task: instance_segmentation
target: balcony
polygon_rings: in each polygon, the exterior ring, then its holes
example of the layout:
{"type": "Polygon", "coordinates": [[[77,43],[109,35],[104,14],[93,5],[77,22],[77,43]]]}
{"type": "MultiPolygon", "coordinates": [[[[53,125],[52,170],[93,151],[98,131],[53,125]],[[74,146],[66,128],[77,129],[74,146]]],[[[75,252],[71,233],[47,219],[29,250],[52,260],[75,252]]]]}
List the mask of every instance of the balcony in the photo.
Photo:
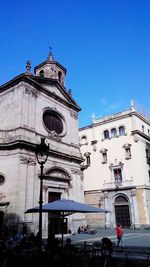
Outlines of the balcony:
{"type": "Polygon", "coordinates": [[[103,187],[103,189],[122,189],[128,187],[132,187],[133,185],[133,179],[129,179],[131,180],[126,180],[119,182],[104,182],[103,187]]]}

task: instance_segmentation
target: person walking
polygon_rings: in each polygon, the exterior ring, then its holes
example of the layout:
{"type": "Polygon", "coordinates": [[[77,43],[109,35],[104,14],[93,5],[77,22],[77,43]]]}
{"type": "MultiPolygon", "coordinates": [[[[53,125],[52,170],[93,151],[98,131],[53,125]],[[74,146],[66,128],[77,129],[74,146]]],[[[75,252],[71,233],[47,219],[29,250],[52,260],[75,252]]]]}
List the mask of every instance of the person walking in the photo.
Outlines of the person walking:
{"type": "Polygon", "coordinates": [[[121,225],[119,224],[118,223],[116,230],[117,239],[118,239],[117,245],[118,247],[121,242],[122,247],[124,247],[123,236],[123,230],[121,225]]]}

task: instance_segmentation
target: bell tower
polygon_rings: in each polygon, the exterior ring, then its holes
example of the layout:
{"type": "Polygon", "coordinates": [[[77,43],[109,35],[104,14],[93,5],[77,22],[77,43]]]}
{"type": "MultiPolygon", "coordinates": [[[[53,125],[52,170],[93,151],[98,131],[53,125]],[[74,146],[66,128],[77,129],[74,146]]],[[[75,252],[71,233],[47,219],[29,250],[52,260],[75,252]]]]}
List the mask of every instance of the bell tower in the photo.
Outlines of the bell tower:
{"type": "Polygon", "coordinates": [[[54,60],[54,58],[52,54],[51,49],[50,51],[47,60],[42,63],[38,65],[34,68],[34,72],[36,76],[44,78],[48,78],[56,80],[58,80],[59,83],[64,86],[65,82],[66,70],[61,64],[54,60]]]}

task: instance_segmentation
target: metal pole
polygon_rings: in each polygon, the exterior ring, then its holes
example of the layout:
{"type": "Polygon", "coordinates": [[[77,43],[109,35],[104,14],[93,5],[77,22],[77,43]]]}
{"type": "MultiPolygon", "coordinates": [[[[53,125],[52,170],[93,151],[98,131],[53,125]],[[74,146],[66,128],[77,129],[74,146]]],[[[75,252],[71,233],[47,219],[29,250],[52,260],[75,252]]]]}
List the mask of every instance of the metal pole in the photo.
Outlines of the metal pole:
{"type": "Polygon", "coordinates": [[[135,213],[134,200],[134,196],[136,195],[135,190],[136,189],[132,189],[131,192],[132,206],[133,213],[133,217],[131,218],[133,218],[132,225],[133,230],[135,230],[135,213]]]}
{"type": "Polygon", "coordinates": [[[40,164],[41,171],[40,180],[40,190],[39,205],[39,254],[41,254],[42,250],[42,212],[43,196],[43,171],[44,165],[42,161],[40,164]]]}

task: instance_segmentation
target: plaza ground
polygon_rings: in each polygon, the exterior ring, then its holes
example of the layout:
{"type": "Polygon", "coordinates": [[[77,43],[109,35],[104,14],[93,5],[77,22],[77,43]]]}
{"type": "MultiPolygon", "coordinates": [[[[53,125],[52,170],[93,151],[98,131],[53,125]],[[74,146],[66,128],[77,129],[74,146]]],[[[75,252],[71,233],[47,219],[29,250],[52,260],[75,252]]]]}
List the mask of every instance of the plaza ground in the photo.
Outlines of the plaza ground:
{"type": "MultiPolygon", "coordinates": [[[[150,230],[137,230],[127,229],[123,229],[124,235],[123,233],[123,238],[125,246],[131,246],[146,247],[150,247],[150,230]]],[[[91,243],[95,242],[96,241],[100,241],[103,237],[107,237],[111,239],[111,241],[117,243],[116,233],[115,229],[98,229],[96,234],[93,235],[89,234],[75,234],[69,235],[70,239],[71,238],[73,244],[81,243],[85,241],[91,243]]],[[[68,237],[68,235],[66,236],[64,236],[64,240],[68,237]]]]}

